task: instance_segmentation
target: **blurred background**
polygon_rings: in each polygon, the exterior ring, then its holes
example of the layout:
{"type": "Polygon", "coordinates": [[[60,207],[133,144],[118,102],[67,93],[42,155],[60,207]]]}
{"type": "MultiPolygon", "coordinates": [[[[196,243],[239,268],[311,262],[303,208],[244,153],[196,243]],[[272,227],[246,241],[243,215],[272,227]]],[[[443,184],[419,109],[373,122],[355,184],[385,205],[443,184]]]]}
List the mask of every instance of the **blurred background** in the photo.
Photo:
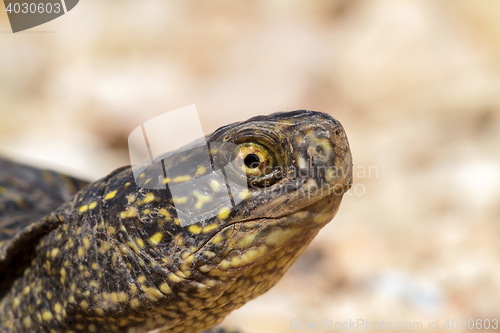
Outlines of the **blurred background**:
{"type": "Polygon", "coordinates": [[[182,1],[83,0],[71,12],[51,22],[25,32],[12,34],[4,8],[0,9],[0,154],[34,166],[55,168],[89,180],[98,179],[117,167],[128,164],[127,136],[136,126],[164,112],[195,103],[206,134],[227,123],[244,120],[255,115],[297,109],[309,109],[327,112],[342,122],[349,137],[355,165],[355,187],[347,194],[336,218],[322,230],[301,258],[272,290],[228,316],[223,325],[242,329],[246,333],[296,332],[289,321],[310,322],[326,319],[338,322],[361,319],[376,322],[424,322],[439,320],[439,331],[450,332],[442,326],[450,319],[500,319],[500,1],[375,1],[330,0],[304,1],[265,0],[245,1],[182,1]]]}

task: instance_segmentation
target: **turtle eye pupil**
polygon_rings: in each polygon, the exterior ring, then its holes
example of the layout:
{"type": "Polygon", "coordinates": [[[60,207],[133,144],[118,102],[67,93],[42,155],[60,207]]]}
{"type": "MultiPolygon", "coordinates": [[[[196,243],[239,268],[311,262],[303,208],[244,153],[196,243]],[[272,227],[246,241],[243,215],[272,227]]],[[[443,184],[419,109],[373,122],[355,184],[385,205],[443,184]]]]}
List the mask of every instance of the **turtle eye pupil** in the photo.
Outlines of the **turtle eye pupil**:
{"type": "Polygon", "coordinates": [[[260,158],[255,154],[251,153],[246,156],[244,160],[244,164],[249,168],[251,169],[256,168],[260,165],[260,158]]]}

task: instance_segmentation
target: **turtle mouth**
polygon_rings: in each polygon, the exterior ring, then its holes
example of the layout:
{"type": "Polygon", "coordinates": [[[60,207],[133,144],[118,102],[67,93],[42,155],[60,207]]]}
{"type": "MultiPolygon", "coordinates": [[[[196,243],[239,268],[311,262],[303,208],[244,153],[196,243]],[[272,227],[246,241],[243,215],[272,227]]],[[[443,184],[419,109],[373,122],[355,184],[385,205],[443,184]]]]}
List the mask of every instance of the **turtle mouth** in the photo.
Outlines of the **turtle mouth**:
{"type": "MultiPolygon", "coordinates": [[[[336,209],[338,209],[338,205],[328,203],[334,198],[339,196],[332,193],[322,196],[318,196],[309,202],[309,204],[294,211],[289,213],[283,214],[276,216],[264,216],[247,219],[238,220],[232,221],[228,224],[220,228],[209,238],[203,242],[193,254],[197,253],[202,250],[205,246],[207,244],[220,234],[224,232],[228,228],[233,227],[236,225],[255,222],[260,220],[277,221],[296,214],[305,213],[310,213],[309,219],[313,219],[317,212],[314,206],[320,207],[321,212],[328,211],[336,213],[336,209]]],[[[229,238],[224,241],[226,242],[231,238],[229,238]]],[[[300,223],[304,223],[302,220],[300,223]]],[[[317,223],[316,226],[320,226],[317,223]]]]}

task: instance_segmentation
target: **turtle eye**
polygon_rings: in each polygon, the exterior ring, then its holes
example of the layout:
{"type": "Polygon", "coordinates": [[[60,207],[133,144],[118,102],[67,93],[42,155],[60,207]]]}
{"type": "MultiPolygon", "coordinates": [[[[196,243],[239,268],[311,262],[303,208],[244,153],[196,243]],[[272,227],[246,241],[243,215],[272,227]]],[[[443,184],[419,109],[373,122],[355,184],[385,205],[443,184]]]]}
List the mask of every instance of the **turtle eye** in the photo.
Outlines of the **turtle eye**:
{"type": "Polygon", "coordinates": [[[238,168],[245,173],[248,177],[255,178],[261,177],[266,175],[273,171],[274,165],[274,159],[272,155],[265,147],[261,145],[256,143],[247,142],[238,145],[239,151],[238,155],[235,161],[238,168]]]}
{"type": "Polygon", "coordinates": [[[247,155],[246,155],[244,159],[244,163],[247,168],[250,169],[254,169],[259,167],[261,163],[260,158],[257,154],[251,153],[247,155]]]}

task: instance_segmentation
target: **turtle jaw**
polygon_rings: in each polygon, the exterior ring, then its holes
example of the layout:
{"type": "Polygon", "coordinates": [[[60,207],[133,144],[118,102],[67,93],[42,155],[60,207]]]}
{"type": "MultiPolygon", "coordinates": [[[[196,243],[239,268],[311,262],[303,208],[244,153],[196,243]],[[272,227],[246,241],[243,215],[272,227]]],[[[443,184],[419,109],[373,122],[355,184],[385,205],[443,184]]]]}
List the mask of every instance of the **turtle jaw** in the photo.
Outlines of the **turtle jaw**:
{"type": "Polygon", "coordinates": [[[283,274],[291,263],[285,266],[289,259],[295,261],[322,227],[332,220],[338,211],[343,196],[331,194],[318,199],[312,204],[290,214],[274,218],[258,218],[241,221],[235,221],[218,231],[193,254],[194,258],[187,260],[189,264],[195,267],[201,274],[224,280],[236,278],[240,276],[244,276],[257,267],[266,267],[269,276],[274,275],[279,271],[283,274]],[[286,254],[278,265],[276,261],[286,254]],[[211,263],[207,264],[207,257],[211,257],[211,263]],[[277,268],[273,269],[276,264],[277,268]]]}

